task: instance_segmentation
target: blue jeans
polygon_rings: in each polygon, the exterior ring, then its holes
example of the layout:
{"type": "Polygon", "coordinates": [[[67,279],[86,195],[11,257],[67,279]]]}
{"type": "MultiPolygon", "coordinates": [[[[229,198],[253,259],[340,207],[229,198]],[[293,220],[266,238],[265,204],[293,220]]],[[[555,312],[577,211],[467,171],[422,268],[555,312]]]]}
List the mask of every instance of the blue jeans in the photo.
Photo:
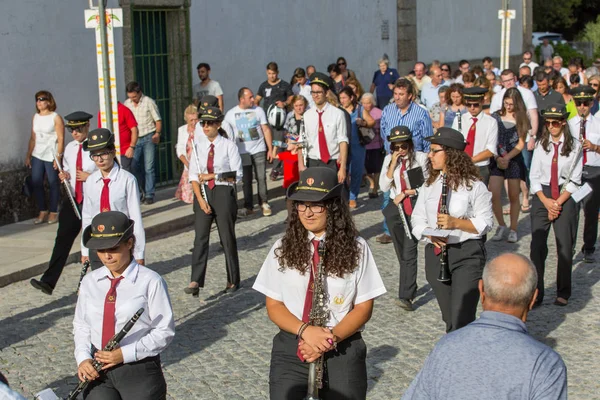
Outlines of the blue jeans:
{"type": "MultiPolygon", "coordinates": [[[[383,203],[381,209],[382,210],[386,208],[390,201],[390,191],[387,191],[383,193],[383,203]]],[[[384,217],[383,224],[383,229],[385,234],[390,235],[390,232],[386,221],[384,217]]]]}
{"type": "Polygon", "coordinates": [[[525,146],[521,153],[524,160],[524,162],[526,169],[526,182],[529,187],[529,172],[531,164],[532,159],[533,151],[529,151],[525,146]]]}
{"type": "Polygon", "coordinates": [[[155,150],[156,146],[152,141],[153,132],[142,137],[138,138],[134,152],[133,163],[133,168],[134,174],[137,180],[140,191],[144,193],[145,198],[150,199],[154,199],[155,187],[155,150]],[[143,160],[143,168],[142,165],[142,158],[143,160]]]}
{"type": "Polygon", "coordinates": [[[58,211],[58,206],[60,194],[59,184],[58,171],[53,168],[53,162],[49,162],[43,161],[35,157],[31,157],[31,167],[33,190],[35,201],[39,211],[48,211],[55,213],[58,211]],[[50,192],[49,201],[50,201],[49,208],[46,205],[44,189],[44,175],[47,175],[50,192]]]}
{"type": "Polygon", "coordinates": [[[356,200],[359,194],[362,181],[362,177],[365,170],[365,163],[366,151],[365,147],[361,145],[356,141],[351,145],[350,168],[350,200],[356,200]]]}

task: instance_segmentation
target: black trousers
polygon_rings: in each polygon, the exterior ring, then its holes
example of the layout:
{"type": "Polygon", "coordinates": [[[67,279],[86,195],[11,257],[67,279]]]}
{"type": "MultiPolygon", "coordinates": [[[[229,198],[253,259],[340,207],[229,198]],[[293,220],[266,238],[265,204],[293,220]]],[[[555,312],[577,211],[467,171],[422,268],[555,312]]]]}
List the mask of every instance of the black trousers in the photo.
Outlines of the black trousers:
{"type": "MultiPolygon", "coordinates": [[[[412,235],[408,238],[401,219],[398,207],[391,198],[389,204],[384,208],[383,213],[389,229],[399,263],[399,292],[398,296],[400,299],[413,300],[416,294],[417,288],[417,270],[418,242],[412,235]]],[[[405,213],[409,228],[411,231],[411,217],[405,213]]]]}
{"type": "MultiPolygon", "coordinates": [[[[562,206],[562,210],[558,218],[553,221],[548,221],[548,211],[538,197],[534,196],[532,201],[531,220],[531,226],[532,234],[530,258],[536,267],[538,275],[538,295],[537,302],[542,302],[544,295],[544,281],[545,265],[548,252],[547,240],[550,228],[553,227],[556,240],[556,246],[558,251],[557,278],[557,296],[568,300],[571,295],[571,277],[573,261],[573,247],[576,241],[578,220],[577,206],[573,199],[569,198],[562,206]]],[[[551,197],[551,190],[549,186],[542,186],[543,192],[547,197],[551,197]]]]}
{"type": "Polygon", "coordinates": [[[460,243],[447,245],[448,262],[451,278],[451,282],[441,282],[437,280],[440,270],[440,255],[434,255],[434,245],[428,244],[425,249],[426,277],[434,292],[440,308],[447,332],[453,331],[465,326],[475,320],[479,296],[478,283],[481,278],[486,259],[486,253],[483,241],[478,238],[460,243]]]}
{"type": "MultiPolygon", "coordinates": [[[[60,277],[69,255],[73,244],[79,233],[82,225],[81,221],[77,216],[68,198],[64,198],[62,203],[60,212],[58,218],[58,229],[52,254],[50,259],[48,268],[41,277],[41,281],[47,283],[54,289],[60,277]]],[[[79,210],[81,213],[81,206],[79,210]]]]}
{"type": "Polygon", "coordinates": [[[235,224],[237,216],[237,204],[235,188],[231,186],[216,185],[212,190],[205,186],[208,202],[212,210],[212,214],[206,214],[199,206],[197,199],[194,199],[193,207],[195,215],[195,238],[192,256],[192,265],[191,282],[197,282],[200,287],[204,287],[209,249],[210,230],[213,220],[216,221],[219,236],[224,249],[228,282],[237,286],[240,282],[239,262],[235,229],[235,224]]]}
{"type": "MultiPolygon", "coordinates": [[[[355,334],[338,344],[337,349],[326,353],[324,364],[326,365],[324,379],[324,387],[318,392],[321,400],[361,400],[366,399],[367,385],[366,355],[366,347],[360,332],[355,334]]],[[[297,355],[297,342],[295,335],[281,330],[274,338],[271,359],[269,383],[271,400],[302,400],[307,395],[309,363],[301,362],[297,355]]]]}
{"type": "Polygon", "coordinates": [[[337,159],[331,159],[327,162],[329,163],[325,163],[321,160],[318,160],[307,158],[307,168],[310,167],[328,167],[332,169],[337,173],[338,171],[337,159]]]}
{"type": "Polygon", "coordinates": [[[584,241],[583,250],[593,252],[595,251],[595,244],[597,240],[598,230],[598,214],[600,206],[600,167],[596,167],[584,166],[583,183],[588,183],[594,191],[582,201],[582,205],[584,212],[584,224],[583,239],[584,241]]]}
{"type": "Polygon", "coordinates": [[[127,400],[131,399],[142,400],[161,400],[166,399],[167,387],[162,370],[159,356],[154,356],[136,362],[125,364],[121,364],[110,369],[106,373],[102,373],[99,378],[93,381],[84,392],[83,399],[90,400],[127,400]]]}

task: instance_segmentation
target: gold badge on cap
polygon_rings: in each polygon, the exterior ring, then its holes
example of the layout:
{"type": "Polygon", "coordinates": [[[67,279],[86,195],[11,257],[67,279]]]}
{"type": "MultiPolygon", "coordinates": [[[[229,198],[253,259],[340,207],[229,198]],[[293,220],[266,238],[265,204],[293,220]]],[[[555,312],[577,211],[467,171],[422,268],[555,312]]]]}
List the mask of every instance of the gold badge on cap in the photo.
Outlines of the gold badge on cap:
{"type": "Polygon", "coordinates": [[[212,114],[212,110],[210,109],[208,110],[207,111],[208,114],[212,114]]]}
{"type": "Polygon", "coordinates": [[[308,178],[306,182],[308,184],[306,185],[312,186],[314,183],[314,179],[312,178],[308,178]]]}
{"type": "Polygon", "coordinates": [[[556,112],[556,108],[553,107],[551,110],[552,112],[556,112]]]}
{"type": "Polygon", "coordinates": [[[92,140],[95,140],[93,141],[97,140],[97,135],[93,135],[92,138],[92,140]]]}
{"type": "Polygon", "coordinates": [[[105,226],[103,225],[98,225],[97,230],[102,233],[105,229],[105,226]]]}
{"type": "Polygon", "coordinates": [[[203,104],[205,108],[206,107],[208,106],[208,102],[206,102],[203,104]]]}

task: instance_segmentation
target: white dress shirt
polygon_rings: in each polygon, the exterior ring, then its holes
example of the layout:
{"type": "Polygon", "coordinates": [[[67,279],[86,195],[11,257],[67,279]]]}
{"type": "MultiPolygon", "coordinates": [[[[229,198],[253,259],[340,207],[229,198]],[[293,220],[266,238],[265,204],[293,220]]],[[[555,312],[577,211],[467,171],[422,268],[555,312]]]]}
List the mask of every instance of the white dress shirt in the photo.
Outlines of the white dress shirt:
{"type": "MultiPolygon", "coordinates": [[[[393,173],[393,178],[391,179],[387,177],[387,172],[393,155],[388,154],[384,159],[382,170],[380,174],[379,185],[382,192],[390,191],[390,200],[393,200],[400,192],[401,185],[400,172],[403,164],[399,161],[393,173]]],[[[415,152],[415,160],[409,164],[406,169],[408,170],[419,167],[422,168],[425,179],[427,179],[427,168],[428,154],[421,152],[415,152]]]]}
{"type": "Polygon", "coordinates": [[[138,103],[136,104],[130,99],[125,100],[124,105],[128,107],[133,113],[138,124],[139,137],[143,137],[156,131],[156,121],[160,121],[161,117],[156,102],[152,99],[142,94],[138,103]]]}
{"type": "MultiPolygon", "coordinates": [[[[329,294],[328,298],[329,302],[327,306],[330,311],[330,316],[326,325],[331,328],[337,325],[356,305],[383,295],[386,291],[369,246],[363,238],[357,237],[361,255],[356,269],[342,278],[335,276],[328,276],[326,286],[329,294]]],[[[280,270],[281,266],[275,254],[275,250],[281,246],[281,238],[272,247],[256,278],[253,289],[277,301],[283,302],[286,307],[293,315],[302,321],[304,305],[310,276],[307,272],[303,276],[298,270],[290,268],[280,270]]],[[[308,235],[311,241],[316,237],[310,231],[308,235]]],[[[310,250],[313,255],[314,249],[311,243],[310,250]]],[[[327,240],[324,236],[320,240],[327,240]]]]}
{"type": "MultiPolygon", "coordinates": [[[[482,111],[480,114],[474,117],[469,113],[462,115],[462,130],[461,132],[467,141],[468,133],[473,123],[473,118],[477,118],[475,136],[475,140],[473,152],[473,158],[485,150],[491,151],[493,155],[497,155],[498,135],[498,125],[496,120],[482,111]]],[[[476,163],[477,166],[485,166],[490,164],[490,157],[486,159],[476,163]]],[[[458,119],[456,116],[452,124],[452,128],[458,130],[458,119]]]]}
{"type": "MultiPolygon", "coordinates": [[[[79,149],[82,144],[74,140],[67,144],[64,151],[63,162],[63,169],[65,172],[69,172],[70,176],[69,182],[71,187],[73,196],[75,196],[76,175],[77,167],[76,169],[77,156],[79,149]]],[[[92,174],[97,168],[95,163],[90,159],[89,152],[82,149],[82,171],[92,174]]]]}
{"type": "MultiPolygon", "coordinates": [[[[110,206],[111,211],[120,211],[134,221],[134,233],[136,240],[134,251],[134,255],[135,259],[144,259],[145,247],[145,234],[140,207],[140,198],[137,183],[135,177],[130,173],[120,168],[116,162],[108,177],[111,181],[109,182],[110,206]]],[[[90,175],[84,184],[84,199],[82,213],[82,231],[91,224],[92,219],[101,212],[100,207],[100,202],[102,190],[104,186],[101,170],[97,170],[90,175]]],[[[82,237],[81,252],[82,256],[89,256],[89,249],[84,246],[82,237]]]]}
{"type": "MultiPolygon", "coordinates": [[[[530,171],[530,190],[533,195],[542,190],[542,185],[550,186],[552,159],[554,155],[554,147],[551,139],[548,148],[549,152],[546,152],[539,141],[536,144],[533,154],[530,171]]],[[[558,164],[559,189],[562,189],[562,185],[566,180],[566,176],[575,158],[578,154],[581,144],[576,138],[573,142],[573,148],[568,157],[561,155],[564,142],[564,134],[559,139],[560,144],[558,148],[559,153],[558,164]]],[[[581,183],[582,170],[583,168],[580,154],[569,182],[566,187],[566,191],[573,193],[578,190],[581,183]]]]}
{"type": "MultiPolygon", "coordinates": [[[[585,134],[587,140],[596,145],[600,145],[600,116],[593,116],[590,114],[586,119],[585,129],[586,135],[585,134]]],[[[573,137],[579,140],[580,124],[581,116],[576,116],[568,120],[568,121],[573,137]]],[[[585,151],[586,153],[586,157],[587,161],[585,165],[589,166],[600,167],[600,154],[592,151],[585,151]]]]}
{"type": "MultiPolygon", "coordinates": [[[[525,104],[527,110],[533,110],[538,108],[535,96],[532,91],[528,89],[521,86],[516,86],[520,93],[525,104]]],[[[501,109],[502,107],[504,95],[507,89],[503,88],[493,96],[490,106],[490,113],[493,113],[501,109]]]]}
{"type": "MultiPolygon", "coordinates": [[[[196,153],[199,159],[198,161],[193,158],[190,160],[189,177],[189,182],[195,181],[199,182],[198,174],[208,174],[207,166],[208,155],[211,144],[214,144],[214,154],[213,173],[219,173],[237,171],[236,181],[241,182],[243,174],[241,158],[237,146],[231,141],[226,139],[219,135],[211,142],[203,133],[200,138],[196,137],[198,141],[195,145],[196,149],[196,153]]],[[[215,180],[215,185],[221,185],[230,186],[231,182],[215,180]]]]}
{"type": "MultiPolygon", "coordinates": [[[[340,143],[344,142],[348,143],[346,120],[343,111],[327,103],[326,103],[322,110],[322,120],[327,146],[329,151],[330,159],[337,160],[340,154],[340,143]]],[[[304,117],[305,127],[308,143],[308,158],[315,160],[321,160],[318,134],[319,122],[319,118],[317,112],[317,107],[313,107],[305,112],[304,117]]]]}
{"type": "MultiPolygon", "coordinates": [[[[478,233],[475,234],[456,229],[452,230],[448,239],[448,244],[460,243],[470,239],[478,239],[493,229],[492,195],[483,182],[474,181],[470,190],[462,185],[456,192],[448,188],[447,208],[450,216],[457,218],[470,220],[478,233]]],[[[424,185],[421,189],[411,217],[412,233],[416,238],[430,242],[422,233],[427,228],[437,228],[438,207],[442,189],[441,173],[431,186],[424,185]]]]}
{"type": "MultiPolygon", "coordinates": [[[[123,278],[116,287],[115,318],[115,334],[119,332],[141,307],[145,311],[120,343],[124,363],[139,361],[159,354],[169,345],[175,334],[174,318],[166,283],[160,275],[149,268],[139,265],[133,260],[122,274],[123,278]]],[[[113,274],[104,266],[86,275],[82,282],[73,320],[75,348],[75,357],[78,365],[84,360],[92,358],[91,349],[92,344],[97,350],[102,350],[102,334],[105,297],[111,285],[109,278],[113,274]]]]}

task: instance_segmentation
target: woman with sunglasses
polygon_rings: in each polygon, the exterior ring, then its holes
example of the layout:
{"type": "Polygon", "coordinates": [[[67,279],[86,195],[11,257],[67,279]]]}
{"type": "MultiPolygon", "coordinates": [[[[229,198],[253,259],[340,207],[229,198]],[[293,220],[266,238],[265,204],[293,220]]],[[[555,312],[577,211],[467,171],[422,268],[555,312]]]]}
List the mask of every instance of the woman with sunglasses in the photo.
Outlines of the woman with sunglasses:
{"type": "MultiPolygon", "coordinates": [[[[126,215],[135,222],[134,231],[136,238],[133,254],[138,264],[145,265],[145,235],[140,206],[140,197],[136,179],[131,173],[122,169],[116,158],[116,153],[113,133],[104,127],[89,132],[87,140],[83,144],[83,150],[90,152],[90,157],[95,163],[97,170],[88,177],[83,186],[84,198],[82,212],[82,229],[85,230],[90,224],[93,218],[100,213],[108,211],[120,211],[126,215]]],[[[81,262],[89,261],[92,270],[102,267],[102,263],[95,252],[90,252],[82,241],[81,251],[82,257],[81,262]]]]}
{"type": "MultiPolygon", "coordinates": [[[[503,99],[502,109],[491,115],[496,120],[498,127],[498,134],[497,155],[490,162],[490,176],[489,188],[492,193],[492,206],[499,225],[491,241],[500,241],[506,238],[509,243],[516,243],[518,239],[517,230],[520,207],[519,198],[521,184],[526,178],[526,169],[523,157],[521,152],[525,146],[525,139],[531,127],[525,104],[519,91],[514,87],[506,90],[503,99]],[[510,230],[508,229],[504,220],[502,205],[502,188],[506,185],[510,205],[510,230]]],[[[528,194],[523,194],[524,202],[528,199],[528,194]]]]}
{"type": "Polygon", "coordinates": [[[284,236],[273,245],[252,287],[266,296],[266,308],[269,318],[280,330],[274,338],[271,356],[269,385],[271,399],[300,400],[306,398],[309,366],[323,356],[324,372],[323,381],[328,383],[318,392],[320,398],[361,400],[367,397],[366,347],[361,335],[365,325],[371,317],[375,298],[383,295],[386,291],[367,242],[359,236],[345,200],[341,196],[343,184],[339,183],[335,171],[325,167],[310,167],[301,173],[300,180],[288,188],[287,197],[295,203],[284,236]],[[312,304],[314,281],[321,278],[324,283],[324,310],[312,304]],[[326,313],[324,326],[311,325],[310,315],[313,308],[326,313]],[[323,275],[318,274],[320,265],[323,269],[323,275]]]}
{"type": "Polygon", "coordinates": [[[336,62],[336,64],[339,68],[340,69],[340,73],[345,81],[352,79],[356,80],[356,77],[355,72],[347,68],[347,62],[345,58],[343,57],[339,57],[336,62]]]}
{"type": "Polygon", "coordinates": [[[83,186],[88,177],[96,170],[96,166],[89,156],[89,152],[83,150],[83,143],[87,138],[90,125],[89,120],[94,116],[82,111],[77,111],[65,116],[66,126],[71,133],[74,140],[67,144],[63,161],[63,172],[59,173],[59,179],[68,183],[70,192],[77,207],[76,212],[69,197],[65,196],[63,200],[59,217],[58,228],[54,248],[47,268],[40,280],[34,279],[30,280],[31,285],[46,294],[51,295],[63,271],[73,244],[81,230],[82,222],[76,213],[80,213],[84,197],[83,186]]]}
{"type": "Polygon", "coordinates": [[[600,119],[590,114],[595,94],[595,89],[590,86],[581,86],[571,90],[579,115],[569,120],[569,126],[572,134],[579,138],[580,133],[583,133],[583,150],[582,163],[583,167],[582,178],[582,183],[587,183],[593,189],[593,194],[587,196],[583,199],[582,204],[584,212],[583,245],[582,250],[584,261],[590,263],[594,262],[595,245],[598,237],[598,213],[600,205],[600,163],[600,156],[598,153],[600,150],[600,119]]]}
{"type": "Polygon", "coordinates": [[[557,295],[554,304],[560,306],[566,306],[571,294],[571,279],[573,250],[577,235],[578,219],[578,206],[571,197],[581,183],[582,165],[579,141],[572,136],[578,134],[571,131],[567,122],[568,113],[565,107],[557,104],[548,106],[542,113],[546,124],[538,138],[534,152],[530,172],[531,192],[533,196],[531,216],[531,226],[532,236],[530,257],[538,272],[538,294],[536,305],[541,305],[544,295],[544,276],[546,259],[548,252],[547,241],[550,228],[553,227],[556,239],[557,255],[557,295]],[[567,176],[573,165],[574,167],[571,176],[567,176]]]}
{"type": "Polygon", "coordinates": [[[56,159],[61,163],[64,151],[64,123],[62,117],[55,112],[57,106],[52,94],[47,91],[40,91],[35,94],[36,106],[36,113],[33,117],[31,133],[25,165],[31,169],[34,199],[39,212],[38,217],[34,220],[34,224],[40,224],[46,221],[50,224],[58,222],[58,206],[60,194],[59,181],[57,168],[54,164],[56,159]],[[46,204],[44,185],[44,176],[48,178],[49,194],[49,204],[46,204]]]}
{"type": "Polygon", "coordinates": [[[448,332],[456,330],[475,320],[479,296],[478,283],[481,278],[486,259],[486,251],[482,238],[493,228],[493,214],[491,204],[491,194],[481,180],[478,169],[465,151],[466,144],[462,133],[451,128],[441,128],[432,136],[427,138],[431,143],[427,168],[428,177],[420,191],[411,219],[413,235],[419,240],[424,240],[428,243],[425,247],[425,261],[426,277],[436,296],[448,332]],[[441,259],[444,255],[450,278],[450,281],[440,281],[441,259]],[[447,214],[440,213],[444,200],[442,188],[445,180],[447,191],[446,201],[447,214]],[[449,231],[440,233],[436,228],[449,231]]]}
{"type": "Polygon", "coordinates": [[[215,107],[207,107],[201,110],[200,121],[204,134],[196,138],[195,149],[195,155],[190,162],[189,179],[192,185],[195,199],[193,208],[195,216],[195,238],[192,256],[192,267],[190,283],[183,291],[195,297],[199,296],[199,290],[204,287],[208,257],[211,226],[215,220],[225,255],[227,278],[225,292],[234,292],[238,290],[240,285],[240,275],[235,224],[237,217],[237,196],[235,184],[242,181],[242,164],[237,145],[233,142],[224,138],[220,133],[224,117],[219,108],[215,107]]]}
{"type": "Polygon", "coordinates": [[[411,233],[411,216],[417,200],[418,189],[423,182],[413,182],[409,185],[408,171],[418,168],[425,172],[427,163],[427,154],[420,152],[415,152],[411,131],[405,126],[397,126],[391,130],[388,139],[391,153],[385,156],[379,180],[380,189],[385,192],[390,191],[390,203],[382,210],[391,235],[400,268],[399,293],[399,306],[408,311],[413,311],[412,301],[416,295],[417,285],[417,274],[418,240],[411,233]],[[400,212],[404,214],[408,226],[405,228],[400,212]]]}

